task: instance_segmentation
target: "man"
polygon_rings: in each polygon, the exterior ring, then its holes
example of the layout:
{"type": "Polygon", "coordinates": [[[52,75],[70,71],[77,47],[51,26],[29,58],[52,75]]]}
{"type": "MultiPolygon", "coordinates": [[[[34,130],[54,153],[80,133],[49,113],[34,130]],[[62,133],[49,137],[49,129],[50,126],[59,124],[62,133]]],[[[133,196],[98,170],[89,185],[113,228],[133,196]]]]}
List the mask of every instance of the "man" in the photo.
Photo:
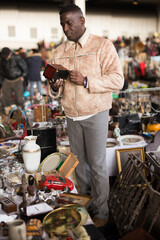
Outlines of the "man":
{"type": "Polygon", "coordinates": [[[27,78],[30,83],[30,94],[31,100],[33,100],[34,92],[34,84],[36,81],[38,91],[41,95],[41,73],[40,75],[42,65],[41,56],[38,52],[38,50],[36,49],[31,49],[30,52],[29,56],[26,59],[27,64],[28,68],[28,74],[27,78]]]}
{"type": "Polygon", "coordinates": [[[48,84],[48,90],[51,97],[59,96],[61,92],[63,93],[61,103],[64,108],[65,113],[67,117],[67,125],[71,151],[77,156],[79,163],[76,169],[76,175],[81,194],[92,195],[92,200],[90,208],[93,215],[93,221],[97,227],[103,226],[107,223],[108,215],[108,209],[107,200],[109,192],[109,179],[107,174],[106,159],[106,142],[108,130],[109,110],[112,105],[112,92],[122,88],[124,81],[121,67],[116,50],[112,43],[108,39],[90,34],[88,29],[85,26],[85,19],[81,10],[77,5],[67,5],[60,12],[60,23],[68,40],[55,49],[53,56],[53,64],[58,64],[69,70],[69,76],[66,81],[59,79],[55,82],[50,81],[48,84]]]}
{"type": "Polygon", "coordinates": [[[23,85],[24,77],[26,76],[27,72],[27,66],[24,60],[25,59],[22,59],[20,55],[17,55],[13,53],[12,52],[8,47],[4,47],[2,50],[1,55],[1,68],[2,66],[1,72],[2,84],[2,101],[3,107],[6,107],[11,105],[12,104],[16,103],[16,105],[21,106],[23,105],[23,85]],[[15,95],[15,101],[14,103],[13,96],[13,91],[15,95]]]}

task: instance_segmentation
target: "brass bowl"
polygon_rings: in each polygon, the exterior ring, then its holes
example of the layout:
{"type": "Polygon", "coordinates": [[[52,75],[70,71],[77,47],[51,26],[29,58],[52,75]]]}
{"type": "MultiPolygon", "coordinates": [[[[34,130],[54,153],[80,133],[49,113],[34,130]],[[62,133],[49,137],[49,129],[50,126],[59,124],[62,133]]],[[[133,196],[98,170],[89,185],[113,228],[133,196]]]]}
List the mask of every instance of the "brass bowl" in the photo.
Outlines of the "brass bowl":
{"type": "Polygon", "coordinates": [[[52,233],[61,234],[67,234],[67,229],[71,229],[72,230],[76,228],[81,222],[81,215],[77,209],[78,208],[76,208],[69,206],[65,206],[54,210],[47,214],[43,220],[43,226],[46,232],[52,235],[52,233]]]}
{"type": "Polygon", "coordinates": [[[81,221],[78,226],[81,226],[85,224],[88,218],[88,213],[86,209],[82,206],[78,204],[70,204],[63,206],[65,207],[75,209],[77,211],[78,211],[81,216],[81,221]]]}

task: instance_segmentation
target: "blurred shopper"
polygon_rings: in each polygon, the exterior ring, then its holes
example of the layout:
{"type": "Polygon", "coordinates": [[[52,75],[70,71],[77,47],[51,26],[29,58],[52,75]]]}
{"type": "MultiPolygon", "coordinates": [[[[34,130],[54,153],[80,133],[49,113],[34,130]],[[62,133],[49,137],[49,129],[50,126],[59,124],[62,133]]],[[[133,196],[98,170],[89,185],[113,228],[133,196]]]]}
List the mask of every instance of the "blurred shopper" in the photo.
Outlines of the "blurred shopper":
{"type": "MultiPolygon", "coordinates": [[[[19,54],[24,60],[26,63],[27,54],[25,49],[21,47],[15,51],[15,54],[19,54]]],[[[22,91],[26,92],[27,90],[28,83],[28,79],[26,75],[24,78],[23,85],[24,90],[22,91]]]]}
{"type": "Polygon", "coordinates": [[[6,107],[15,104],[19,106],[22,106],[24,101],[23,94],[23,84],[24,78],[27,74],[27,65],[24,60],[21,56],[14,53],[7,47],[2,48],[1,57],[1,69],[2,87],[2,101],[3,107],[6,107]],[[15,95],[15,99],[13,98],[13,94],[15,95]]]}
{"type": "Polygon", "coordinates": [[[2,86],[2,79],[3,81],[2,76],[2,62],[1,51],[0,54],[0,90],[2,86]]]}
{"type": "Polygon", "coordinates": [[[30,96],[32,101],[34,94],[34,83],[36,82],[37,84],[37,88],[39,93],[41,94],[41,75],[40,75],[42,63],[41,58],[41,56],[37,49],[32,49],[30,52],[30,53],[26,60],[27,61],[28,71],[28,80],[30,84],[30,96]]]}

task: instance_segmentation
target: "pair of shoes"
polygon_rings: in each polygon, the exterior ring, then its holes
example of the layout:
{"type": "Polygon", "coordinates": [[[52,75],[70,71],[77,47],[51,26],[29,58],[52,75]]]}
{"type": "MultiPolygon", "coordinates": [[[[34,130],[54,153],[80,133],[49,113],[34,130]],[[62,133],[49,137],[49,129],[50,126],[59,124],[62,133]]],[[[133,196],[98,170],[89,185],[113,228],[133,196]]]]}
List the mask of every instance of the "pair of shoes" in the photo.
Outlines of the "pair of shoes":
{"type": "Polygon", "coordinates": [[[93,222],[94,224],[97,228],[105,226],[108,222],[108,219],[103,219],[96,217],[94,217],[93,222]]]}

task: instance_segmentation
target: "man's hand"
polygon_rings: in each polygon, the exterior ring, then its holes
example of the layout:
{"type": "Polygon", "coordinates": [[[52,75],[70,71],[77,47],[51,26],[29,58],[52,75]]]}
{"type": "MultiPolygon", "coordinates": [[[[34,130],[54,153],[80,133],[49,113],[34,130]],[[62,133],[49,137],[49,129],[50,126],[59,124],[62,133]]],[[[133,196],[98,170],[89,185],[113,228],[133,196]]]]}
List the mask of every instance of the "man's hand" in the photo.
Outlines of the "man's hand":
{"type": "Polygon", "coordinates": [[[73,70],[69,72],[70,80],[72,82],[76,84],[77,85],[84,85],[84,77],[83,76],[80,72],[73,70]]]}
{"type": "Polygon", "coordinates": [[[51,80],[49,80],[49,83],[53,91],[58,91],[59,87],[62,86],[63,82],[63,79],[57,79],[56,82],[54,82],[51,80]]]}

